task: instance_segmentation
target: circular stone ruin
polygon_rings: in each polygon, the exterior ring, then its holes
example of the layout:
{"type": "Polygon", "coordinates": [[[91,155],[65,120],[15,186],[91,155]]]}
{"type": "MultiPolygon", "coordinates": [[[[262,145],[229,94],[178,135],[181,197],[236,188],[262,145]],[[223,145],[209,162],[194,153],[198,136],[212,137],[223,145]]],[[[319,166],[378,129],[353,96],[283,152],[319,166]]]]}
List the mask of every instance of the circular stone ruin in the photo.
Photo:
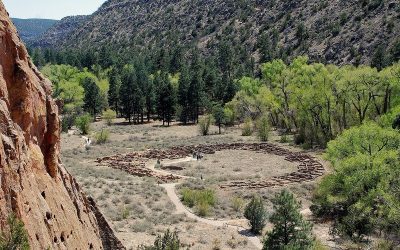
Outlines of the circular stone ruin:
{"type": "MultiPolygon", "coordinates": [[[[125,154],[120,154],[108,157],[100,158],[96,161],[99,165],[103,165],[124,171],[135,176],[144,177],[153,177],[162,183],[176,182],[185,177],[177,174],[169,173],[165,171],[157,171],[146,167],[151,161],[172,160],[176,160],[199,155],[211,155],[221,151],[252,151],[257,153],[273,155],[282,157],[286,161],[295,164],[295,171],[271,177],[261,177],[261,179],[253,180],[225,181],[219,185],[221,189],[234,189],[238,188],[257,189],[283,186],[289,184],[306,182],[311,181],[323,175],[325,171],[323,165],[313,157],[304,153],[292,152],[279,146],[268,143],[233,143],[229,144],[199,145],[179,146],[173,147],[165,150],[153,149],[141,152],[136,152],[125,154]]],[[[179,166],[172,170],[170,165],[169,170],[178,171],[183,169],[179,166]]]]}

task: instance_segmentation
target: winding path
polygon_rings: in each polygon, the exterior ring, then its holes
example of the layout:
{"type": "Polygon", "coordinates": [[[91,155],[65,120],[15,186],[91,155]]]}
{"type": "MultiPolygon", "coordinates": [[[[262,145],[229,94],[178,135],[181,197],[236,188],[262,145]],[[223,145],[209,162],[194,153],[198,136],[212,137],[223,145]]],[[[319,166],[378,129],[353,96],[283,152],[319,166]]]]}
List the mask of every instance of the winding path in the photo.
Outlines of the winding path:
{"type": "Polygon", "coordinates": [[[219,227],[232,228],[238,231],[239,234],[246,237],[257,249],[262,249],[262,244],[259,238],[253,234],[247,229],[241,226],[234,224],[247,221],[245,220],[218,220],[206,219],[198,216],[193,213],[184,206],[181,201],[179,197],[177,196],[175,188],[178,183],[170,183],[168,184],[164,184],[160,185],[167,191],[167,194],[171,201],[176,207],[176,213],[185,214],[189,218],[193,219],[201,223],[207,224],[212,226],[219,227]]]}
{"type": "Polygon", "coordinates": [[[256,144],[234,143],[230,144],[187,146],[174,147],[168,150],[149,150],[141,153],[137,152],[123,155],[118,155],[96,159],[98,164],[105,164],[110,167],[126,171],[132,175],[154,177],[163,183],[161,186],[165,189],[169,198],[176,208],[176,213],[183,214],[190,218],[202,223],[217,227],[223,227],[237,230],[240,235],[244,236],[258,249],[262,249],[262,244],[259,238],[242,226],[247,220],[216,220],[203,218],[198,216],[185,207],[176,193],[176,187],[182,179],[194,179],[194,177],[173,174],[164,170],[155,169],[155,164],[159,159],[167,160],[166,164],[169,165],[195,160],[191,157],[187,156],[194,152],[205,154],[212,154],[218,151],[230,149],[237,150],[249,150],[259,152],[284,156],[286,161],[298,163],[298,170],[292,173],[287,174],[260,181],[233,181],[220,185],[220,189],[233,189],[237,188],[258,189],[284,186],[294,183],[300,183],[314,180],[323,175],[325,170],[322,164],[312,157],[306,154],[300,153],[294,153],[274,145],[266,143],[256,144]]]}

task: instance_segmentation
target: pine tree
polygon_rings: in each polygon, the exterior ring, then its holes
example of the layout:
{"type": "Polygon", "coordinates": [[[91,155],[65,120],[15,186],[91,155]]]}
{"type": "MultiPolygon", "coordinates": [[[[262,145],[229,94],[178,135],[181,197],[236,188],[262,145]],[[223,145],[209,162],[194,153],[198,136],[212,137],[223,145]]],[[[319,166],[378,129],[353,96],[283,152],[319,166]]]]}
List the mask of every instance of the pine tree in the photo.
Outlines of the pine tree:
{"type": "Polygon", "coordinates": [[[187,66],[183,64],[182,68],[181,75],[179,79],[178,96],[178,104],[179,104],[181,108],[180,121],[184,123],[185,124],[187,124],[189,116],[190,111],[189,102],[190,104],[189,95],[189,90],[191,82],[191,79],[189,74],[189,70],[187,66]]]}
{"type": "Polygon", "coordinates": [[[85,91],[84,98],[84,109],[92,115],[93,115],[94,119],[95,119],[97,114],[101,113],[101,112],[104,107],[104,100],[102,100],[102,96],[99,88],[93,78],[88,77],[83,79],[82,85],[85,91]]]}
{"type": "Polygon", "coordinates": [[[116,68],[113,68],[110,73],[109,80],[109,85],[108,98],[109,104],[112,109],[118,113],[119,111],[119,104],[120,100],[119,99],[119,95],[121,84],[121,79],[119,74],[116,68]]]}
{"type": "Polygon", "coordinates": [[[276,195],[272,201],[273,205],[274,211],[270,218],[270,221],[274,226],[273,230],[267,234],[266,240],[264,242],[263,250],[288,249],[296,249],[300,250],[307,249],[311,249],[314,241],[312,234],[312,224],[303,219],[303,218],[300,212],[301,204],[294,198],[293,194],[284,189],[282,192],[276,195]]]}
{"type": "Polygon", "coordinates": [[[122,81],[119,95],[120,97],[121,112],[124,117],[131,123],[132,117],[134,114],[135,99],[135,95],[134,91],[136,80],[136,74],[134,69],[132,65],[127,65],[123,70],[121,79],[122,81]]]}
{"type": "Polygon", "coordinates": [[[188,97],[189,101],[190,113],[191,113],[190,118],[193,121],[198,122],[200,111],[202,105],[204,86],[203,77],[204,67],[197,50],[195,50],[193,54],[193,60],[191,69],[192,75],[191,82],[189,88],[188,97]]]}
{"type": "Polygon", "coordinates": [[[251,227],[251,232],[255,233],[256,234],[260,234],[265,226],[267,217],[266,211],[265,211],[263,203],[260,197],[253,197],[249,204],[246,206],[244,214],[245,218],[249,220],[249,223],[251,227]]]}
{"type": "Polygon", "coordinates": [[[262,61],[260,62],[268,62],[274,59],[274,58],[271,41],[268,35],[264,31],[260,37],[258,41],[258,45],[260,52],[261,56],[260,60],[262,61]]]}
{"type": "MultiPolygon", "coordinates": [[[[151,92],[147,94],[147,91],[151,91],[152,89],[150,85],[150,80],[148,76],[147,70],[142,59],[141,60],[140,58],[136,64],[137,77],[138,87],[137,95],[141,95],[138,98],[137,108],[138,116],[140,113],[141,119],[141,123],[145,122],[144,121],[144,112],[146,107],[148,107],[147,104],[149,104],[148,99],[149,98],[151,98],[151,92]]],[[[148,112],[148,117],[151,110],[151,106],[148,112]]]]}
{"type": "Polygon", "coordinates": [[[174,90],[167,73],[163,72],[162,72],[156,75],[156,81],[158,89],[157,108],[159,117],[163,122],[164,126],[166,122],[167,123],[169,127],[172,120],[175,112],[175,108],[176,100],[174,90]]]}

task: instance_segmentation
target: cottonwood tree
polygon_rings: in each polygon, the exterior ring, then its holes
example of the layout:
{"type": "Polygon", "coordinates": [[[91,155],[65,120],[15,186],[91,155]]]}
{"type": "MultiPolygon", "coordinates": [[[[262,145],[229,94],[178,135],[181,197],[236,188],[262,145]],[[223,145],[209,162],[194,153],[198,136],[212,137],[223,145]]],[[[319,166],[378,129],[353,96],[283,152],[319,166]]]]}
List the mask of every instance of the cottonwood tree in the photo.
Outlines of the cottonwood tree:
{"type": "Polygon", "coordinates": [[[311,210],[318,216],[335,219],[335,232],[341,235],[348,236],[355,240],[361,240],[366,236],[378,231],[389,234],[400,230],[400,215],[394,211],[400,206],[399,196],[400,178],[398,147],[400,143],[400,134],[396,130],[389,128],[383,128],[372,122],[368,122],[358,127],[354,127],[346,131],[336,139],[330,142],[327,149],[327,158],[332,164],[335,171],[331,174],[324,178],[317,190],[311,210]]]}

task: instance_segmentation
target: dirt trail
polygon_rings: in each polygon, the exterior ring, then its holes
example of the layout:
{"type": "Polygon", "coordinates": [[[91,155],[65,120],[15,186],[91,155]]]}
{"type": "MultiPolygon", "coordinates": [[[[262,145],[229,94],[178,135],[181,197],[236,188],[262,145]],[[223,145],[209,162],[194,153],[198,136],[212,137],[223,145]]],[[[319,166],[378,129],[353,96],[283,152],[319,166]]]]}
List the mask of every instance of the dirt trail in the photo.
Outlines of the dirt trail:
{"type": "Polygon", "coordinates": [[[176,213],[183,213],[188,217],[202,223],[217,227],[231,228],[237,230],[239,234],[244,236],[258,249],[262,249],[262,244],[259,238],[242,226],[246,220],[217,220],[201,218],[190,211],[183,205],[176,193],[176,186],[182,179],[193,179],[194,177],[173,174],[165,170],[155,169],[156,160],[163,160],[165,165],[170,166],[179,163],[192,161],[195,159],[187,156],[195,152],[205,154],[213,154],[217,151],[228,150],[249,150],[269,154],[284,156],[286,161],[298,163],[298,170],[281,176],[277,176],[259,181],[254,181],[250,180],[244,181],[233,181],[219,185],[221,189],[241,189],[245,188],[250,189],[257,189],[279,187],[294,183],[300,183],[312,181],[324,174],[325,170],[322,164],[312,156],[302,153],[296,153],[272,144],[265,143],[257,144],[234,143],[230,144],[187,146],[174,147],[167,150],[148,150],[144,152],[134,152],[129,154],[106,157],[97,159],[97,163],[101,165],[106,165],[110,167],[123,170],[133,175],[142,176],[155,177],[164,184],[160,185],[167,191],[167,195],[176,207],[176,213]]]}
{"type": "Polygon", "coordinates": [[[262,243],[258,237],[249,232],[249,230],[237,224],[242,224],[247,220],[218,220],[206,219],[198,216],[193,213],[184,206],[177,195],[175,188],[178,183],[170,183],[161,185],[167,192],[168,196],[172,202],[176,207],[176,213],[183,214],[190,218],[202,223],[217,227],[225,227],[232,228],[238,231],[238,233],[245,237],[258,249],[262,249],[262,243]]]}

